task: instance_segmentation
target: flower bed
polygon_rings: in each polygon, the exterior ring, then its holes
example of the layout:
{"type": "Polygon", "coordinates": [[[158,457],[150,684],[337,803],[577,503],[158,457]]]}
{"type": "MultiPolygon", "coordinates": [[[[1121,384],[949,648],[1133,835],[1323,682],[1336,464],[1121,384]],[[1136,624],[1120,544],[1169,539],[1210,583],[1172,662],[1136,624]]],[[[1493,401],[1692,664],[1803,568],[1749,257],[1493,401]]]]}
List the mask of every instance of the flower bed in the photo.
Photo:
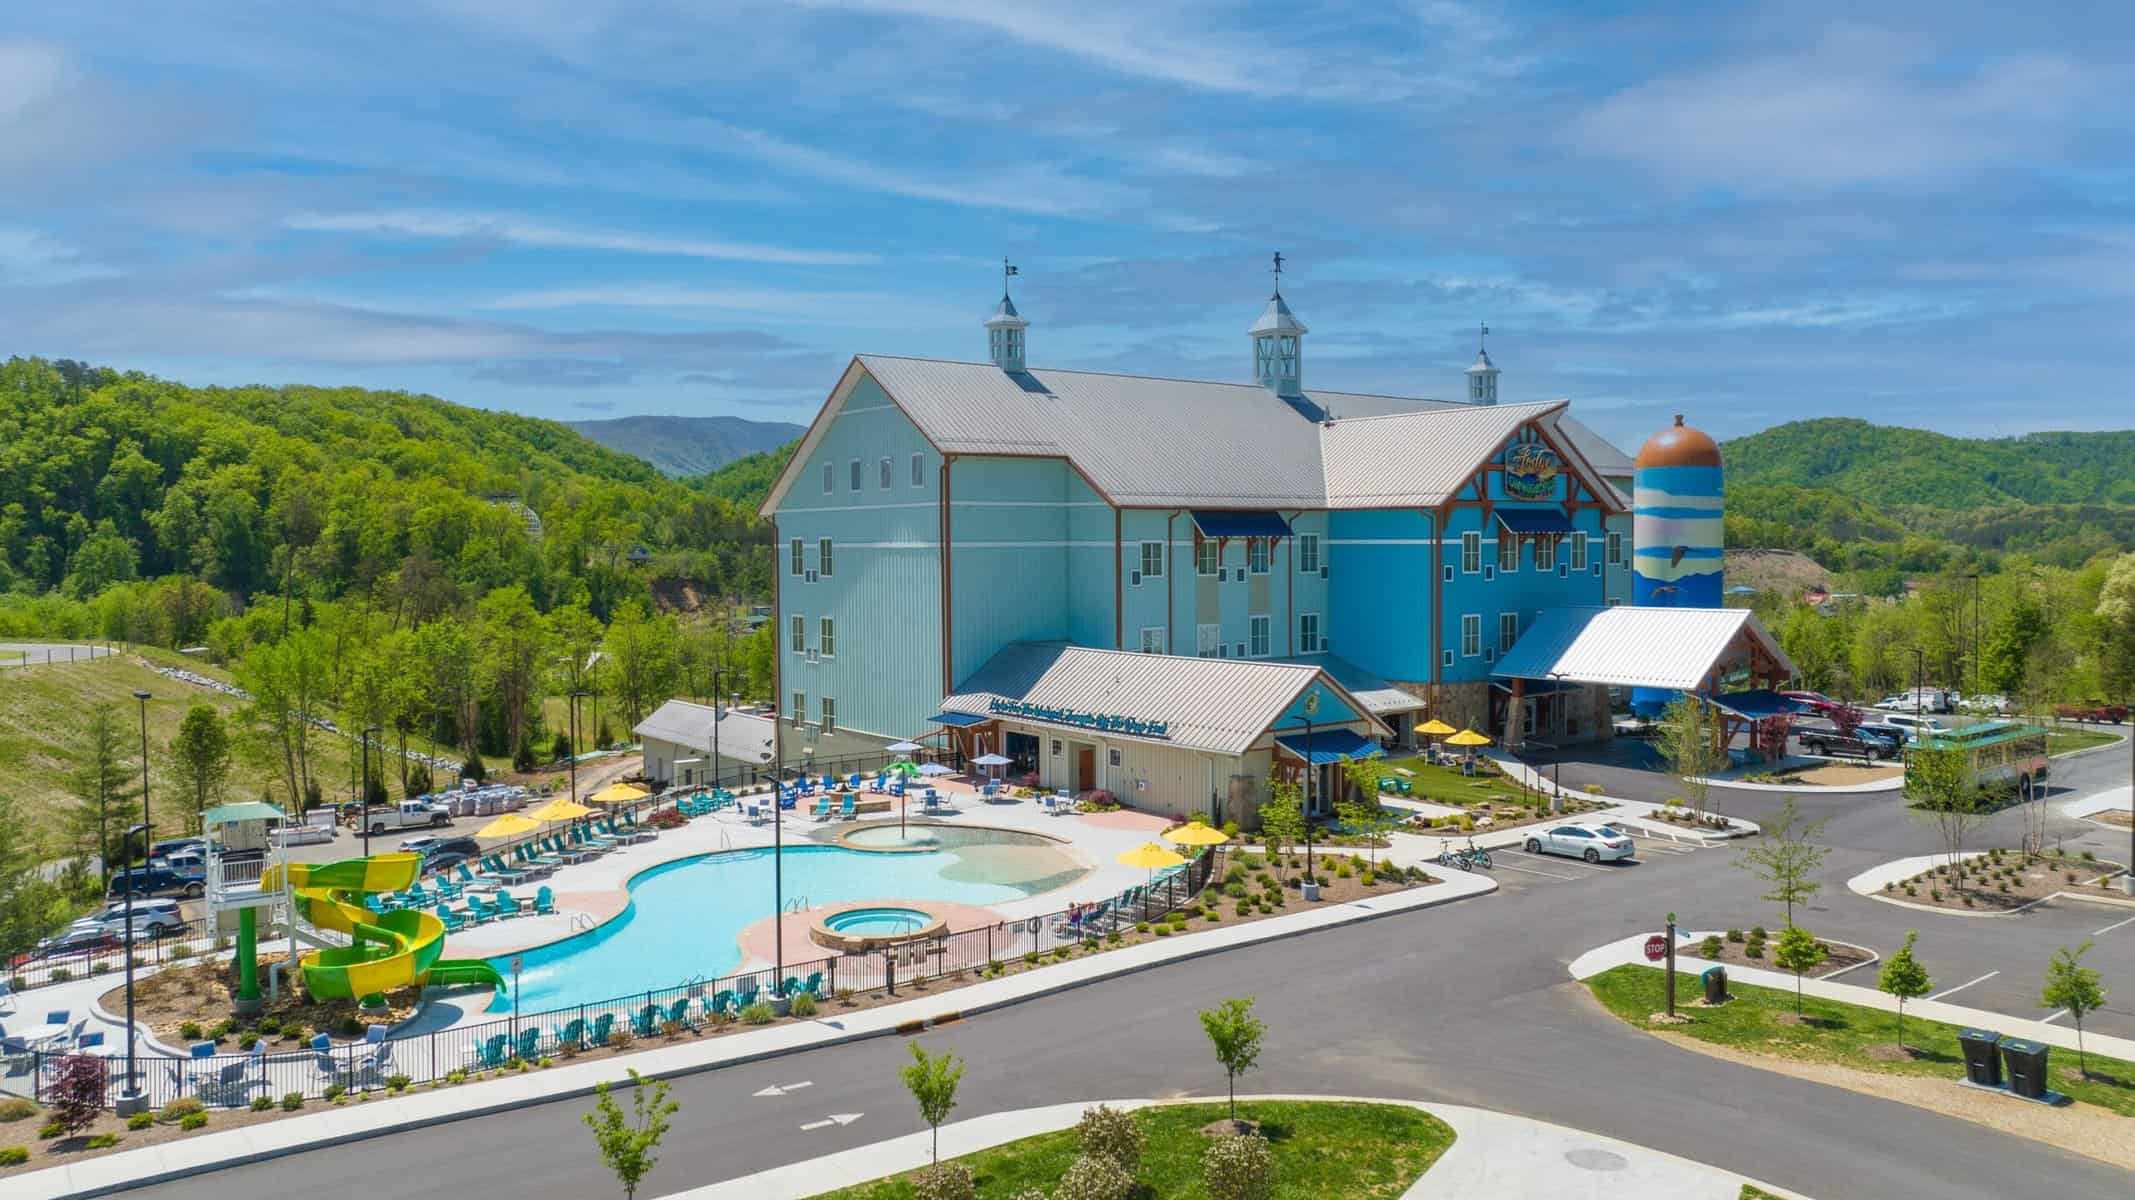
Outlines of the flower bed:
{"type": "Polygon", "coordinates": [[[2071,855],[2057,850],[2031,856],[2017,850],[1998,848],[1960,864],[1939,866],[1910,878],[1886,884],[1881,894],[1892,899],[1961,911],[2007,912],[2064,892],[2101,897],[2121,897],[2121,892],[2104,884],[2122,871],[2120,865],[2095,858],[2089,851],[2071,855]]]}

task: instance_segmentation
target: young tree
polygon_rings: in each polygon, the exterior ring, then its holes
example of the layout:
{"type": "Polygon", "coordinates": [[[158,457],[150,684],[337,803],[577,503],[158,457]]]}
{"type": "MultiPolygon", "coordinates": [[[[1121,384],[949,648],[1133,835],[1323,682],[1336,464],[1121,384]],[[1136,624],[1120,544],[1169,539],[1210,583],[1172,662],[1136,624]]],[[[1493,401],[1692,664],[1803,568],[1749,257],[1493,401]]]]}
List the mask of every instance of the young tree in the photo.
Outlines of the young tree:
{"type": "Polygon", "coordinates": [[[1236,1120],[1235,1081],[1239,1075],[1254,1068],[1262,1048],[1266,1026],[1252,1014],[1254,997],[1227,998],[1214,1009],[1201,1012],[1199,1016],[1202,1026],[1227,1074],[1229,1093],[1230,1119],[1236,1120]]]}
{"type": "Polygon", "coordinates": [[[679,1110],[679,1104],[669,1099],[669,1085],[663,1081],[647,1084],[635,1068],[629,1070],[633,1093],[633,1113],[627,1117],[609,1094],[609,1084],[603,1082],[596,1087],[596,1108],[582,1118],[594,1132],[599,1154],[623,1186],[626,1200],[633,1200],[640,1183],[658,1161],[655,1152],[669,1127],[668,1118],[679,1110]]]}
{"type": "MultiPolygon", "coordinates": [[[[0,961],[10,961],[18,954],[30,950],[39,939],[49,934],[71,915],[60,885],[45,878],[39,867],[39,854],[31,836],[32,826],[23,818],[10,797],[0,793],[0,961]]],[[[69,865],[79,869],[81,860],[76,859],[69,865]]]]}
{"type": "Polygon", "coordinates": [[[1885,961],[1878,977],[1878,989],[1895,997],[1898,1003],[1897,1019],[1898,1045],[1903,1050],[1903,1014],[1906,1001],[1926,996],[1932,990],[1932,983],[1927,972],[1914,956],[1913,948],[1917,939],[1917,931],[1908,931],[1902,947],[1885,961]]]}
{"type": "Polygon", "coordinates": [[[278,760],[282,781],[293,804],[310,795],[312,741],[317,731],[312,719],[324,714],[331,681],[327,638],[316,628],[298,627],[277,642],[254,647],[238,664],[237,677],[253,698],[239,715],[272,760],[278,760]]]}
{"type": "Polygon", "coordinates": [[[1261,806],[1259,814],[1263,841],[1272,856],[1277,859],[1278,872],[1287,879],[1287,853],[1290,848],[1303,840],[1305,833],[1305,819],[1303,815],[1301,785],[1292,781],[1278,780],[1270,783],[1267,800],[1261,806]]]}
{"type": "Polygon", "coordinates": [[[108,859],[113,844],[112,827],[123,829],[127,823],[121,807],[132,796],[128,782],[136,776],[126,759],[125,733],[114,705],[98,704],[89,710],[82,731],[76,767],[69,776],[69,789],[77,801],[68,821],[76,853],[86,857],[93,845],[103,884],[108,887],[111,871],[108,859]]]}
{"type": "Polygon", "coordinates": [[[1350,759],[1343,764],[1343,771],[1350,785],[1336,805],[1337,812],[1345,827],[1351,832],[1365,836],[1371,843],[1371,863],[1376,867],[1376,843],[1383,810],[1379,802],[1380,769],[1373,759],[1350,759]]]}
{"type": "Polygon", "coordinates": [[[923,1119],[929,1124],[933,1134],[932,1159],[938,1164],[938,1134],[940,1125],[954,1108],[956,1092],[964,1070],[963,1062],[949,1051],[932,1057],[915,1041],[911,1046],[913,1062],[901,1069],[900,1076],[917,1103],[923,1119]]]}
{"type": "Polygon", "coordinates": [[[65,1135],[75,1134],[90,1127],[104,1113],[109,1064],[103,1057],[87,1054],[71,1054],[59,1059],[46,1095],[52,1122],[60,1127],[65,1135]]]}
{"type": "Polygon", "coordinates": [[[2081,957],[2091,949],[2092,943],[2088,941],[2073,951],[2064,946],[2048,965],[2040,1006],[2067,1011],[2077,1035],[2080,1074],[2088,1079],[2087,1063],[2084,1056],[2082,1026],[2084,1016],[2102,1007],[2106,996],[2098,971],[2081,965],[2081,957]]]}
{"type": "Polygon", "coordinates": [[[1704,819],[1710,788],[1710,777],[1729,762],[1724,753],[1715,747],[1716,728],[1703,700],[1686,694],[1680,696],[1667,707],[1658,725],[1655,747],[1675,777],[1681,782],[1691,802],[1694,814],[1700,819],[1704,819]]]}
{"type": "Polygon", "coordinates": [[[1926,812],[1932,820],[1953,869],[1956,890],[1963,891],[1966,883],[1964,851],[1971,833],[1992,814],[1983,792],[1970,781],[1963,752],[1956,749],[1937,749],[1915,746],[1906,753],[1905,789],[1915,808],[1926,812]]]}
{"type": "Polygon", "coordinates": [[[482,683],[502,709],[507,751],[516,758],[526,749],[526,731],[549,654],[548,629],[525,589],[515,585],[494,590],[479,602],[477,632],[482,683]]]}
{"type": "Polygon", "coordinates": [[[1802,975],[1820,964],[1826,956],[1825,948],[1808,930],[1795,925],[1790,924],[1783,929],[1776,946],[1774,961],[1781,969],[1794,973],[1797,981],[1797,1016],[1802,1012],[1802,975]]]}
{"type": "Polygon", "coordinates": [[[1749,871],[1771,886],[1759,899],[1783,904],[1785,927],[1794,925],[1794,906],[1806,903],[1822,886],[1812,877],[1828,852],[1826,848],[1812,844],[1810,839],[1820,834],[1824,821],[1804,821],[1793,797],[1787,797],[1775,816],[1764,823],[1762,836],[1744,847],[1735,865],[1749,871]]]}
{"type": "Polygon", "coordinates": [[[207,703],[196,703],[188,709],[169,748],[180,766],[192,804],[187,823],[188,832],[199,833],[200,815],[221,792],[229,772],[231,760],[230,736],[220,711],[207,703]]]}

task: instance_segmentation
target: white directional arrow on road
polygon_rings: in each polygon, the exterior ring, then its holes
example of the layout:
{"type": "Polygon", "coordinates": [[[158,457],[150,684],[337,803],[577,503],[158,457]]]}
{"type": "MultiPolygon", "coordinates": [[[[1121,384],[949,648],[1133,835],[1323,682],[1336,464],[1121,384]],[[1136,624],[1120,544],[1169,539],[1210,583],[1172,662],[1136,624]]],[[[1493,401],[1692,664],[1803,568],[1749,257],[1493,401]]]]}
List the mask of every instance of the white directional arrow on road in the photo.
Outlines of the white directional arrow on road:
{"type": "Polygon", "coordinates": [[[802,1081],[781,1086],[779,1085],[768,1086],[753,1093],[753,1097],[776,1097],[812,1086],[812,1081],[802,1081]]]}
{"type": "Polygon", "coordinates": [[[848,1125],[860,1119],[865,1114],[861,1113],[841,1113],[830,1115],[827,1119],[804,1124],[799,1127],[804,1131],[811,1131],[835,1125],[842,1126],[848,1125]]]}

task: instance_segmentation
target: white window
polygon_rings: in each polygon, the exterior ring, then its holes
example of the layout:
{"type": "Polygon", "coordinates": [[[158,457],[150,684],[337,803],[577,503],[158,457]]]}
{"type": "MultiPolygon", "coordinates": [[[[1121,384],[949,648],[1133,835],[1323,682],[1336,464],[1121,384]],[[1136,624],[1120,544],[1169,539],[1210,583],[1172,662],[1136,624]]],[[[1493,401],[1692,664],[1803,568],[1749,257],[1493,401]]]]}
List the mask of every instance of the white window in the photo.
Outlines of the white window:
{"type": "Polygon", "coordinates": [[[1481,568],[1481,538],[1479,533],[1468,532],[1461,535],[1461,570],[1465,573],[1478,573],[1481,568]]]}
{"type": "Polygon", "coordinates": [[[1107,759],[1108,765],[1113,768],[1118,768],[1122,766],[1123,758],[1122,751],[1116,747],[1108,748],[1107,759]]]}
{"type": "Polygon", "coordinates": [[[1509,651],[1517,640],[1519,635],[1519,615],[1515,612],[1506,612],[1499,615],[1498,648],[1500,654],[1509,651]]]}
{"type": "Polygon", "coordinates": [[[1623,561],[1622,546],[1622,534],[1617,531],[1609,531],[1606,536],[1605,550],[1607,563],[1612,566],[1621,565],[1623,561]]]}
{"type": "Polygon", "coordinates": [[[1164,627],[1143,627],[1140,631],[1139,651],[1143,653],[1158,654],[1164,653],[1164,627]]]}
{"type": "Polygon", "coordinates": [[[834,493],[835,474],[834,465],[831,461],[826,460],[821,464],[822,488],[824,494],[828,495],[834,493]]]}
{"type": "Polygon", "coordinates": [[[820,701],[821,709],[821,728],[823,732],[828,733],[834,731],[836,726],[836,703],[834,699],[826,697],[820,701]]]}
{"type": "Polygon", "coordinates": [[[916,489],[925,487],[925,457],[923,453],[916,452],[910,455],[911,481],[911,486],[916,489]]]}
{"type": "Polygon", "coordinates": [[[1196,653],[1198,657],[1211,658],[1219,656],[1222,644],[1220,624],[1198,624],[1196,628],[1196,653]]]}
{"type": "Polygon", "coordinates": [[[1517,570],[1520,554],[1520,545],[1519,538],[1508,530],[1501,529],[1496,543],[1497,551],[1497,568],[1500,574],[1511,573],[1517,570]]]}
{"type": "Polygon", "coordinates": [[[819,539],[818,554],[818,570],[821,577],[830,577],[833,573],[834,554],[833,549],[833,539],[827,537],[819,539]]]}
{"type": "Polygon", "coordinates": [[[833,618],[826,616],[819,618],[818,652],[823,657],[835,657],[835,627],[833,618]]]}
{"type": "Polygon", "coordinates": [[[1267,615],[1253,615],[1248,617],[1248,653],[1250,657],[1259,658],[1267,657],[1271,652],[1271,618],[1267,615]]]}
{"type": "Polygon", "coordinates": [[[1534,544],[1534,564],[1537,571],[1547,572],[1555,569],[1556,547],[1556,539],[1547,535],[1536,537],[1534,544]]]}
{"type": "Polygon", "coordinates": [[[1319,653],[1322,649],[1319,613],[1300,613],[1297,618],[1298,624],[1297,652],[1301,654],[1319,653]]]}
{"type": "Polygon", "coordinates": [[[893,459],[885,455],[879,461],[878,467],[879,489],[886,491],[893,487],[893,459]]]}
{"type": "Polygon", "coordinates": [[[791,720],[794,725],[799,726],[805,723],[805,692],[795,691],[792,696],[791,720]]]}
{"type": "Polygon", "coordinates": [[[792,653],[799,654],[805,653],[806,649],[805,617],[801,614],[789,614],[789,627],[790,649],[792,653]]]}
{"type": "Polygon", "coordinates": [[[1145,541],[1140,544],[1140,569],[1144,580],[1162,577],[1164,570],[1164,543],[1157,541],[1145,541]]]}
{"type": "Polygon", "coordinates": [[[802,576],[805,571],[804,539],[792,538],[790,544],[790,574],[794,576],[802,576]]]}
{"type": "Polygon", "coordinates": [[[1460,635],[1460,654],[1465,657],[1478,656],[1481,652],[1481,618],[1479,614],[1465,614],[1461,616],[1460,635]]]}
{"type": "Polygon", "coordinates": [[[1299,572],[1304,573],[1316,573],[1320,568],[1320,538],[1318,534],[1297,534],[1295,541],[1295,549],[1299,572]]]}
{"type": "Polygon", "coordinates": [[[1197,576],[1214,576],[1220,568],[1220,543],[1213,539],[1202,539],[1195,544],[1195,563],[1197,576]]]}
{"type": "Polygon", "coordinates": [[[862,460],[855,458],[850,460],[849,469],[850,478],[849,490],[856,492],[862,489],[862,460]]]}
{"type": "Polygon", "coordinates": [[[1248,571],[1253,574],[1267,574],[1270,569],[1273,541],[1266,538],[1250,538],[1248,542],[1248,571]]]}
{"type": "Polygon", "coordinates": [[[1570,540],[1570,554],[1569,569],[1573,572],[1584,572],[1588,567],[1588,535],[1582,531],[1572,533],[1570,540]]]}

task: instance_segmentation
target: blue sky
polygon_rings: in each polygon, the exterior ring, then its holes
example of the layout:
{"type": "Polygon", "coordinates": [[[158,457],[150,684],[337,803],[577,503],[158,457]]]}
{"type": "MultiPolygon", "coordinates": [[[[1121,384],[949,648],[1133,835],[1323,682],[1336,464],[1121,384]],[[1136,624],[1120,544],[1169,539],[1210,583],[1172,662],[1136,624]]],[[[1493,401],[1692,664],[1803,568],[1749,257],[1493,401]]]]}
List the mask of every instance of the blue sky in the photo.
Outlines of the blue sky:
{"type": "Polygon", "coordinates": [[[1307,385],[1455,397],[1484,319],[1508,400],[1564,397],[1601,430],[1630,443],[1677,411],[1723,435],[1831,413],[1978,434],[2135,425],[2129,366],[2135,339],[2135,140],[2127,107],[2135,18],[2124,4],[1819,3],[1684,5],[1383,2],[1364,5],[858,0],[729,5],[558,0],[271,4],[11,5],[0,30],[0,352],[75,357],[201,383],[306,382],[398,387],[561,419],[659,411],[805,420],[855,350],[978,358],[1004,255],[1017,261],[1033,364],[1242,379],[1272,249],[1286,254],[1285,294],[1307,324],[1307,385]]]}

